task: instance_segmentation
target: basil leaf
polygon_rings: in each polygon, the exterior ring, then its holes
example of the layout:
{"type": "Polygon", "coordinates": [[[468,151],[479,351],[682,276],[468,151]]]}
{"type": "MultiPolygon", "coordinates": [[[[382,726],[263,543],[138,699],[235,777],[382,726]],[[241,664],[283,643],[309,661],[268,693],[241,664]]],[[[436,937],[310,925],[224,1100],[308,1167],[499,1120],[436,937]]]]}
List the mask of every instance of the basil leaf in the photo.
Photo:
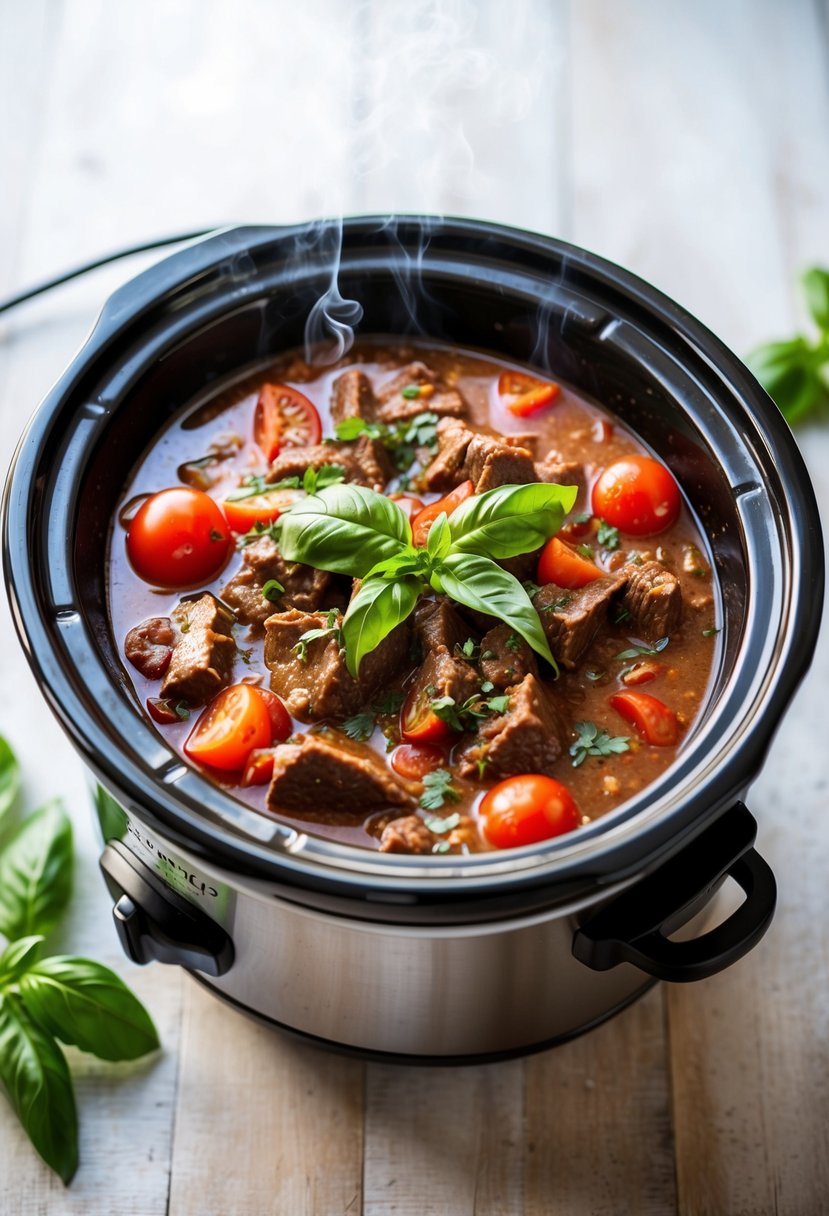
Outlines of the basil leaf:
{"type": "Polygon", "coordinates": [[[543,483],[502,486],[468,498],[453,511],[448,523],[452,538],[452,551],[473,553],[496,559],[504,559],[536,550],[559,530],[567,513],[571,510],[578,493],[577,487],[564,487],[543,483]]]}
{"type": "Polygon", "coordinates": [[[44,939],[39,935],[31,935],[10,943],[6,949],[0,957],[0,989],[16,982],[36,960],[40,952],[41,945],[44,939]]]}
{"type": "Polygon", "coordinates": [[[818,267],[814,267],[807,270],[803,275],[801,280],[805,301],[812,317],[820,329],[825,333],[829,333],[829,271],[818,267]]]}
{"type": "Polygon", "coordinates": [[[796,422],[829,399],[829,393],[822,382],[815,352],[803,337],[799,336],[790,340],[770,343],[759,348],[749,355],[747,362],[754,374],[790,423],[796,422]]]}
{"type": "Polygon", "coordinates": [[[8,938],[15,939],[34,933],[46,934],[56,922],[69,900],[72,883],[72,831],[71,824],[58,800],[47,804],[24,821],[0,854],[0,931],[8,938]]]}
{"type": "Polygon", "coordinates": [[[0,822],[12,805],[19,789],[20,780],[19,767],[15,754],[5,738],[0,735],[0,822]]]}
{"type": "Polygon", "coordinates": [[[27,1009],[42,1029],[61,1041],[106,1060],[132,1060],[159,1048],[159,1038],[151,1018],[139,1000],[112,970],[94,961],[72,956],[52,956],[36,964],[20,979],[19,988],[27,1009]]]}
{"type": "Polygon", "coordinates": [[[451,552],[436,567],[431,580],[432,587],[437,591],[472,609],[498,618],[526,640],[532,648],[558,670],[536,611],[521,584],[510,574],[489,558],[472,554],[451,552]]]}
{"type": "Polygon", "coordinates": [[[435,520],[429,530],[427,538],[427,554],[433,560],[439,560],[449,551],[452,540],[447,514],[443,511],[435,520]]]}
{"type": "Polygon", "coordinates": [[[366,579],[354,597],[343,620],[342,629],[346,652],[346,665],[351,675],[356,678],[363,657],[377,646],[396,626],[410,615],[423,589],[423,583],[415,577],[409,576],[393,582],[380,578],[366,579]]]}
{"type": "Polygon", "coordinates": [[[66,1061],[56,1042],[31,1019],[19,999],[8,993],[0,995],[0,1076],[10,1101],[33,1145],[45,1162],[68,1184],[76,1172],[78,1163],[77,1118],[73,1089],[66,1061]]]}
{"type": "Polygon", "coordinates": [[[302,562],[324,570],[363,578],[374,565],[401,552],[411,541],[411,528],[406,514],[391,500],[365,487],[347,483],[328,487],[296,504],[281,516],[280,550],[285,560],[302,562]]]}

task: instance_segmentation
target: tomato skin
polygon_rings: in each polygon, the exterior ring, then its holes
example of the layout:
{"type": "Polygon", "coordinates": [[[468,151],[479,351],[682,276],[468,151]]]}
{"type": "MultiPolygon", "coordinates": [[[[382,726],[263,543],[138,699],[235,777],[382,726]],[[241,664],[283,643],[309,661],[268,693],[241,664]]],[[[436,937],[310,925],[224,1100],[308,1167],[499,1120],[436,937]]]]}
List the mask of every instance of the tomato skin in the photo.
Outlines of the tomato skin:
{"type": "Polygon", "coordinates": [[[639,686],[651,681],[664,673],[665,668],[663,664],[649,660],[644,660],[637,663],[622,676],[622,682],[627,686],[639,686]]]}
{"type": "Polygon", "coordinates": [[[256,749],[250,753],[240,780],[240,785],[244,787],[267,784],[273,776],[274,760],[273,752],[267,749],[256,749]]]}
{"type": "Polygon", "coordinates": [[[254,414],[254,439],[270,463],[283,447],[314,445],[321,441],[322,429],[320,417],[312,402],[298,390],[288,385],[268,383],[261,387],[254,414]]]}
{"type": "Polygon", "coordinates": [[[605,468],[594,485],[592,492],[593,513],[621,531],[636,536],[655,535],[671,527],[678,517],[681,506],[681,498],[678,486],[672,474],[663,464],[649,457],[634,454],[624,457],[605,468]]]}
{"type": "Polygon", "coordinates": [[[440,748],[429,743],[401,744],[392,751],[390,759],[391,768],[405,779],[420,781],[426,774],[439,768],[445,763],[445,754],[440,748]]]}
{"type": "Polygon", "coordinates": [[[442,498],[426,506],[416,515],[412,521],[413,544],[417,547],[423,547],[427,544],[429,530],[432,524],[439,515],[444,512],[449,515],[469,497],[474,493],[474,485],[472,481],[468,480],[442,498]]]}
{"type": "Polygon", "coordinates": [[[165,588],[184,588],[209,581],[222,569],[232,549],[232,539],[225,518],[216,502],[204,492],[190,487],[179,486],[162,490],[147,498],[131,521],[126,539],[127,553],[134,570],[146,583],[165,588]]]}
{"type": "Polygon", "coordinates": [[[480,805],[484,834],[489,843],[498,848],[513,848],[536,843],[572,831],[580,825],[581,817],[574,799],[566,787],[554,779],[539,774],[525,774],[503,780],[487,792],[480,805]]]}
{"type": "Polygon", "coordinates": [[[259,690],[248,684],[240,683],[228,687],[218,694],[204,709],[184,745],[184,751],[191,758],[211,767],[225,771],[238,772],[245,766],[251,751],[268,747],[272,741],[272,728],[269,708],[259,690]]]}
{"type": "Polygon", "coordinates": [[[424,503],[420,498],[399,493],[394,493],[389,496],[391,500],[396,502],[399,507],[404,511],[411,522],[424,508],[424,503]]]}
{"type": "Polygon", "coordinates": [[[648,693],[636,691],[632,692],[615,693],[609,700],[609,704],[627,721],[632,725],[647,743],[656,746],[675,746],[679,738],[679,726],[676,714],[660,700],[648,693]]]}
{"type": "Polygon", "coordinates": [[[298,499],[304,496],[301,490],[284,489],[236,500],[225,499],[221,506],[228,524],[233,531],[240,534],[250,531],[257,523],[268,524],[273,522],[298,499]]]}
{"type": "Polygon", "coordinates": [[[513,371],[501,373],[498,384],[498,391],[509,412],[518,417],[526,417],[552,403],[560,393],[560,386],[556,383],[544,381],[522,372],[513,371]]]}
{"type": "Polygon", "coordinates": [[[283,742],[292,734],[292,722],[289,714],[279,697],[268,689],[253,686],[256,692],[264,703],[268,712],[271,724],[272,736],[272,741],[283,742]]]}
{"type": "Polygon", "coordinates": [[[602,570],[557,537],[552,537],[543,548],[538,562],[536,579],[539,584],[553,583],[563,588],[574,590],[585,586],[596,579],[602,577],[602,570]]]}
{"type": "Polygon", "coordinates": [[[449,724],[435,714],[430,705],[431,698],[425,689],[413,688],[409,693],[401,709],[400,722],[401,735],[406,740],[413,743],[434,743],[447,739],[452,732],[449,724]]]}

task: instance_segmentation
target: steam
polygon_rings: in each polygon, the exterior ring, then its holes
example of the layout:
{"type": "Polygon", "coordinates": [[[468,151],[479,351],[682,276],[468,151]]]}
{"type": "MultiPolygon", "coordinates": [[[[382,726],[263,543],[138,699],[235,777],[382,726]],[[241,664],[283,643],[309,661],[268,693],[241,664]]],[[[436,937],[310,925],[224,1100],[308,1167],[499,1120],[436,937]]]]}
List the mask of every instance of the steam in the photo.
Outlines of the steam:
{"type": "Polygon", "coordinates": [[[363,308],[358,301],[344,298],[339,290],[338,277],[342,247],[342,218],[330,222],[311,225],[312,241],[315,233],[318,237],[314,251],[330,266],[329,287],[313,306],[306,321],[304,334],[305,362],[326,365],[335,363],[352,348],[354,340],[354,330],[362,318],[363,308]]]}

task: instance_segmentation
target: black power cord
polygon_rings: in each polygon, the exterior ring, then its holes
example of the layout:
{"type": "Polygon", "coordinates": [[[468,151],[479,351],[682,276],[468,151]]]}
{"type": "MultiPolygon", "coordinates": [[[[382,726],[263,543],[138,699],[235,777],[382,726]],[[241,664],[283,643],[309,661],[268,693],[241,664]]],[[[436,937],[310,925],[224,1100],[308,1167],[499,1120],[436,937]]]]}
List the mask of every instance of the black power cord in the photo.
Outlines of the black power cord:
{"type": "Polygon", "coordinates": [[[42,282],[0,301],[0,315],[35,297],[98,268],[123,258],[171,245],[184,243],[221,231],[217,226],[179,234],[171,235],[120,249],[109,254],[82,264],[54,278],[42,282]]]}

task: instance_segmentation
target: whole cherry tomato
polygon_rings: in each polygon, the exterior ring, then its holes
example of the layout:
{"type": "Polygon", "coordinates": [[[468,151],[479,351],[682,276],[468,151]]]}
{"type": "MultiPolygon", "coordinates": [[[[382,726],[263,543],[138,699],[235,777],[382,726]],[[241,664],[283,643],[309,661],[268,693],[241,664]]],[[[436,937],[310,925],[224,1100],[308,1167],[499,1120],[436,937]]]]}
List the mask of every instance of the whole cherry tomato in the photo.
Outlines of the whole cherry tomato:
{"type": "Polygon", "coordinates": [[[649,457],[641,455],[629,455],[604,468],[593,488],[592,503],[594,513],[619,530],[636,536],[657,534],[669,528],[676,520],[680,512],[681,500],[679,489],[673,476],[663,464],[649,457]]]}
{"type": "Polygon", "coordinates": [[[232,548],[232,540],[227,522],[216,502],[203,491],[191,487],[179,486],[162,490],[146,499],[130,522],[126,540],[127,553],[134,569],[144,581],[159,587],[186,587],[207,582],[221,571],[232,548]]]}
{"type": "Polygon", "coordinates": [[[579,812],[575,802],[567,788],[555,779],[540,774],[527,774],[502,780],[485,794],[480,807],[484,834],[489,843],[498,848],[509,848],[532,844],[561,835],[578,827],[581,821],[579,812]]]}

